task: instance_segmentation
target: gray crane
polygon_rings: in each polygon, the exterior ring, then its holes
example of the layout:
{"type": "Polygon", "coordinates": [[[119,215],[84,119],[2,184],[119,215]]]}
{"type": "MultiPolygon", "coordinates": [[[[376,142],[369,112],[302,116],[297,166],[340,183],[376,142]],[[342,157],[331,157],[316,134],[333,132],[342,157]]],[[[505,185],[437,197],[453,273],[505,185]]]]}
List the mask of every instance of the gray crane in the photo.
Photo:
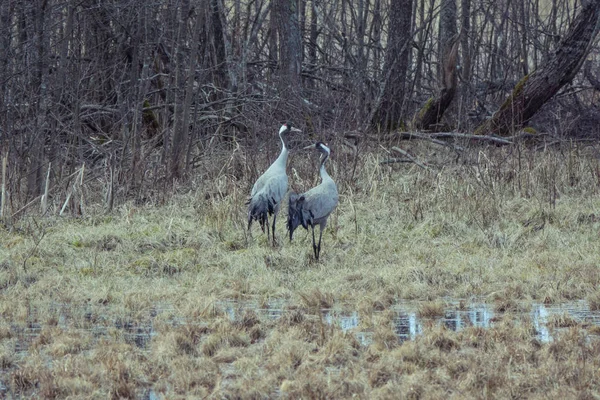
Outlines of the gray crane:
{"type": "Polygon", "coordinates": [[[282,143],[282,147],[280,155],[262,175],[258,179],[255,183],[252,189],[251,194],[246,204],[248,205],[248,229],[250,229],[253,220],[257,220],[259,223],[263,232],[267,229],[267,236],[269,239],[269,215],[273,215],[272,231],[273,245],[276,244],[275,234],[276,218],[280,208],[280,205],[287,191],[288,185],[288,178],[286,172],[286,167],[288,155],[288,135],[293,132],[300,132],[300,130],[294,127],[289,123],[282,125],[279,131],[279,136],[282,143]]]}
{"type": "Polygon", "coordinates": [[[329,215],[333,212],[338,203],[338,192],[336,184],[326,171],[325,164],[330,154],[330,149],[320,141],[304,148],[307,149],[317,149],[321,154],[319,171],[321,179],[321,183],[317,186],[302,194],[291,193],[289,198],[288,217],[287,225],[291,242],[295,229],[301,225],[307,230],[310,225],[312,229],[312,237],[315,260],[319,259],[323,230],[325,229],[329,215]],[[315,225],[319,225],[320,228],[318,244],[316,244],[314,229],[315,225]]]}

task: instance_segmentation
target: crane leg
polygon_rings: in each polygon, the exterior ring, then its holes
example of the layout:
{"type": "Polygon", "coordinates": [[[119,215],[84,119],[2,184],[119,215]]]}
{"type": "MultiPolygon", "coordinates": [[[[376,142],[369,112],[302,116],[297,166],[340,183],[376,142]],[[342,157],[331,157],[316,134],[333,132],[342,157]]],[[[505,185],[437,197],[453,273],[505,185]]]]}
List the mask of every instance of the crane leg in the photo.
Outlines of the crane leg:
{"type": "Polygon", "coordinates": [[[319,256],[319,254],[317,250],[317,247],[315,239],[314,229],[314,225],[311,225],[312,231],[313,250],[314,251],[315,259],[318,260],[319,256]]]}
{"type": "Polygon", "coordinates": [[[323,225],[320,225],[319,240],[317,247],[317,261],[318,259],[318,255],[320,254],[321,244],[322,237],[323,231],[323,225]]]}
{"type": "Polygon", "coordinates": [[[263,233],[265,229],[264,228],[266,225],[266,230],[267,234],[268,242],[270,241],[270,236],[269,221],[268,216],[266,216],[265,221],[263,227],[263,233]]]}
{"type": "MultiPolygon", "coordinates": [[[[276,224],[276,220],[277,214],[274,214],[273,218],[272,231],[273,246],[277,245],[276,244],[275,230],[276,224]]],[[[268,230],[268,227],[267,228],[268,230]]]]}

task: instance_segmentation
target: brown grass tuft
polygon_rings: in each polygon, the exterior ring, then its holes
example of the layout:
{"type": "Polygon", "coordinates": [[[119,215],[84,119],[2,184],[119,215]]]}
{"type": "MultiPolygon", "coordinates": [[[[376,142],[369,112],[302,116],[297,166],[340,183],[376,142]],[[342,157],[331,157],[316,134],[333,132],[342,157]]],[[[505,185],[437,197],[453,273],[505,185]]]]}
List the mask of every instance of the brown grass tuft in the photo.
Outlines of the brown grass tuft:
{"type": "Polygon", "coordinates": [[[469,327],[457,333],[459,342],[464,344],[464,345],[485,350],[486,351],[490,350],[494,345],[495,343],[493,339],[490,335],[490,330],[486,328],[480,327],[469,327]]]}
{"type": "Polygon", "coordinates": [[[42,368],[39,360],[29,360],[31,361],[19,367],[10,374],[10,383],[11,389],[15,392],[24,394],[38,386],[40,374],[42,368]]]}
{"type": "Polygon", "coordinates": [[[359,346],[356,340],[352,334],[345,334],[335,330],[326,340],[324,345],[320,349],[316,356],[316,361],[332,367],[339,367],[358,361],[358,357],[359,353],[358,348],[359,346]]]}
{"type": "Polygon", "coordinates": [[[589,307],[591,311],[599,311],[600,309],[600,290],[595,292],[588,295],[587,300],[589,307]]]}
{"type": "Polygon", "coordinates": [[[396,332],[392,329],[391,324],[377,325],[373,334],[373,346],[380,351],[391,350],[399,345],[399,340],[396,332]]]}
{"type": "Polygon", "coordinates": [[[214,356],[219,349],[223,344],[224,341],[221,335],[217,333],[218,334],[213,334],[207,337],[202,344],[202,352],[205,356],[210,357],[214,356]]]}
{"type": "Polygon", "coordinates": [[[202,354],[209,357],[214,356],[219,349],[226,347],[246,347],[250,345],[251,339],[247,333],[238,331],[232,324],[228,322],[219,322],[215,332],[211,334],[202,342],[201,349],[202,354]]]}
{"type": "Polygon", "coordinates": [[[581,325],[579,321],[567,314],[564,313],[560,315],[554,315],[549,318],[548,324],[557,328],[565,328],[577,326],[581,325]]]}
{"type": "Polygon", "coordinates": [[[446,352],[459,348],[459,343],[456,336],[456,333],[448,330],[444,328],[433,331],[426,336],[430,344],[434,347],[446,352]]]}
{"type": "Polygon", "coordinates": [[[333,307],[334,301],[334,296],[330,293],[323,292],[319,289],[314,289],[309,292],[300,292],[299,295],[303,303],[307,308],[312,309],[329,309],[333,307]]]}
{"type": "Polygon", "coordinates": [[[167,376],[160,378],[173,385],[176,393],[181,394],[186,394],[195,397],[203,397],[212,392],[218,383],[219,373],[218,365],[210,359],[202,358],[178,357],[172,361],[170,370],[167,376]]]}
{"type": "Polygon", "coordinates": [[[130,383],[125,380],[119,380],[113,384],[109,391],[109,395],[111,399],[115,400],[126,399],[136,399],[136,391],[134,386],[130,383]]]}
{"type": "Polygon", "coordinates": [[[258,316],[254,310],[250,309],[246,309],[243,314],[241,318],[236,322],[236,326],[247,331],[260,323],[258,316]]]}
{"type": "Polygon", "coordinates": [[[3,323],[1,323],[0,326],[0,341],[2,341],[6,339],[10,339],[12,336],[12,334],[9,326],[3,323]]]}
{"type": "Polygon", "coordinates": [[[285,313],[280,319],[280,324],[284,326],[289,326],[298,325],[304,322],[306,317],[303,311],[299,309],[295,309],[285,313]]]}
{"type": "Polygon", "coordinates": [[[494,304],[494,311],[500,313],[502,313],[514,311],[518,311],[519,309],[519,305],[517,301],[511,298],[500,298],[502,299],[497,299],[494,304]]]}
{"type": "Polygon", "coordinates": [[[427,302],[421,304],[418,310],[418,316],[425,318],[433,318],[443,316],[445,312],[446,307],[444,303],[437,301],[439,302],[427,302]]]}

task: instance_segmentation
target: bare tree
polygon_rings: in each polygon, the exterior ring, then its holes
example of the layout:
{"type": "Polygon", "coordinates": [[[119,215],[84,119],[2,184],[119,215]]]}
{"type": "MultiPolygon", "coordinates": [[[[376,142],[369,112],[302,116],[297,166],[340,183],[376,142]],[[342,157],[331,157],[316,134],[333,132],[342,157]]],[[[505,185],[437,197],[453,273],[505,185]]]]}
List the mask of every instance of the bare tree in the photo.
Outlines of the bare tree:
{"type": "Polygon", "coordinates": [[[310,30],[308,44],[308,57],[310,65],[314,67],[317,63],[317,54],[318,42],[317,44],[319,34],[318,27],[317,5],[316,4],[318,0],[310,0],[311,7],[310,18],[310,30]]]}
{"type": "Polygon", "coordinates": [[[471,84],[472,66],[471,62],[472,58],[471,53],[471,0],[461,0],[461,31],[460,35],[461,55],[460,75],[462,84],[461,86],[461,94],[459,114],[459,125],[463,123],[465,112],[470,107],[471,101],[471,84]]]}
{"type": "Polygon", "coordinates": [[[175,122],[171,150],[171,160],[170,173],[172,179],[176,179],[181,178],[182,158],[184,147],[186,143],[186,134],[187,130],[184,126],[184,116],[185,110],[184,106],[185,98],[186,67],[189,67],[185,55],[187,49],[189,45],[188,40],[188,29],[190,5],[190,0],[183,0],[179,15],[177,41],[178,45],[176,49],[176,77],[175,81],[176,93],[175,116],[175,122]]]}
{"type": "Polygon", "coordinates": [[[288,89],[296,90],[300,83],[300,79],[302,56],[302,47],[300,29],[298,18],[298,0],[275,0],[273,10],[274,16],[278,22],[277,29],[279,40],[279,66],[282,82],[286,82],[288,89]]]}
{"type": "Polygon", "coordinates": [[[12,72],[11,60],[14,59],[13,49],[11,46],[11,17],[14,13],[14,7],[11,3],[5,2],[0,7],[0,70],[4,71],[3,75],[0,79],[0,121],[0,131],[6,134],[0,134],[0,146],[4,151],[5,154],[0,156],[4,157],[6,153],[6,147],[8,142],[6,133],[11,129],[11,113],[8,109],[14,106],[11,102],[10,89],[10,83],[12,72]]]}
{"type": "Polygon", "coordinates": [[[390,6],[390,17],[388,25],[389,33],[383,70],[385,74],[382,81],[381,99],[376,106],[372,123],[385,130],[391,130],[402,125],[403,109],[405,102],[405,89],[409,58],[409,48],[412,37],[411,28],[412,0],[392,0],[390,6]]]}
{"type": "Polygon", "coordinates": [[[0,151],[7,161],[6,205],[22,208],[40,195],[43,182],[48,182],[44,200],[65,203],[77,175],[83,191],[89,176],[107,192],[107,207],[129,197],[144,198],[149,191],[163,193],[173,178],[184,182],[192,168],[213,168],[208,160],[214,149],[230,151],[242,141],[250,147],[260,142],[268,155],[278,147],[261,136],[289,117],[306,123],[306,132],[338,132],[362,129],[382,131],[404,128],[406,119],[427,103],[414,123],[426,130],[437,126],[442,115],[463,129],[479,125],[492,109],[500,109],[477,133],[506,133],[523,125],[545,103],[553,112],[540,123],[549,128],[562,126],[556,115],[593,110],[593,88],[598,86],[592,66],[583,77],[575,76],[587,54],[592,65],[599,65],[598,52],[588,52],[597,31],[598,1],[541,0],[356,0],[168,0],[157,2],[137,0],[36,0],[32,2],[0,1],[0,151]],[[459,86],[456,70],[459,47],[463,91],[459,107],[452,107],[454,93],[459,86]],[[547,101],[572,79],[574,89],[557,101],[547,101]],[[457,35],[457,3],[460,11],[461,36],[457,35]]]}
{"type": "Polygon", "coordinates": [[[32,138],[31,150],[29,154],[29,167],[27,183],[27,192],[30,199],[37,196],[41,193],[42,177],[43,173],[42,168],[44,157],[44,143],[47,133],[48,125],[46,116],[50,105],[48,95],[48,81],[49,59],[48,61],[49,34],[46,29],[47,13],[48,0],[37,0],[29,11],[32,13],[33,30],[32,31],[36,49],[34,73],[32,90],[36,99],[34,132],[30,137],[32,138]]]}
{"type": "Polygon", "coordinates": [[[205,8],[211,12],[205,19],[208,23],[204,31],[200,40],[201,46],[210,50],[205,50],[210,57],[211,62],[205,64],[205,67],[209,67],[215,71],[213,75],[215,79],[213,80],[221,87],[228,87],[226,60],[226,56],[224,35],[225,35],[223,24],[224,17],[219,6],[219,0],[208,0],[210,7],[205,8]]]}
{"type": "Polygon", "coordinates": [[[458,54],[459,36],[457,32],[457,12],[455,0],[442,0],[441,4],[439,28],[440,50],[439,49],[441,63],[439,75],[440,75],[440,88],[435,97],[430,98],[417,114],[414,119],[413,124],[419,129],[428,129],[433,125],[438,124],[442,117],[445,111],[449,106],[453,99],[457,88],[457,74],[456,70],[458,59],[458,54]]]}
{"type": "Polygon", "coordinates": [[[577,73],[589,52],[598,32],[600,12],[600,1],[596,0],[584,4],[569,30],[559,44],[557,49],[544,65],[529,75],[524,76],[514,88],[512,93],[505,101],[493,117],[482,124],[475,130],[477,134],[494,134],[507,135],[519,128],[533,117],[537,111],[565,85],[571,81],[577,73]]]}

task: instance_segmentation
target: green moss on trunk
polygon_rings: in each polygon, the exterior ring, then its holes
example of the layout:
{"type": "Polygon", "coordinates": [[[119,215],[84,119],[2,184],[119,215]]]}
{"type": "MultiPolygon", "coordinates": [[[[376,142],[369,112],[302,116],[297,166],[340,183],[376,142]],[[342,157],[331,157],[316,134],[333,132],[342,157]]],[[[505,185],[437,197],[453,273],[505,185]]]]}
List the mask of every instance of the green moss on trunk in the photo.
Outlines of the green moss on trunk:
{"type": "Polygon", "coordinates": [[[520,126],[523,122],[521,117],[523,110],[523,105],[518,105],[515,109],[515,103],[519,101],[522,97],[525,86],[531,74],[527,74],[514,87],[511,94],[504,102],[490,120],[487,121],[475,129],[474,134],[481,135],[497,133],[504,134],[510,130],[510,126],[515,123],[520,126]],[[515,119],[515,114],[519,117],[515,119]]]}
{"type": "Polygon", "coordinates": [[[432,107],[434,106],[435,102],[433,97],[430,97],[423,106],[418,112],[413,120],[413,125],[418,128],[421,128],[423,125],[423,121],[425,117],[431,108],[432,107]]]}
{"type": "Polygon", "coordinates": [[[499,110],[503,110],[508,108],[512,108],[514,101],[518,99],[522,94],[525,86],[528,80],[530,75],[528,74],[523,77],[515,86],[511,94],[502,105],[499,110]]]}
{"type": "Polygon", "coordinates": [[[485,122],[475,129],[474,134],[481,135],[497,133],[504,134],[508,132],[513,124],[521,125],[523,121],[521,117],[523,110],[523,105],[520,104],[515,107],[515,103],[520,102],[522,99],[524,88],[530,76],[529,74],[523,77],[514,87],[511,94],[504,102],[490,120],[485,122]],[[516,113],[517,118],[514,117],[516,113]]]}

